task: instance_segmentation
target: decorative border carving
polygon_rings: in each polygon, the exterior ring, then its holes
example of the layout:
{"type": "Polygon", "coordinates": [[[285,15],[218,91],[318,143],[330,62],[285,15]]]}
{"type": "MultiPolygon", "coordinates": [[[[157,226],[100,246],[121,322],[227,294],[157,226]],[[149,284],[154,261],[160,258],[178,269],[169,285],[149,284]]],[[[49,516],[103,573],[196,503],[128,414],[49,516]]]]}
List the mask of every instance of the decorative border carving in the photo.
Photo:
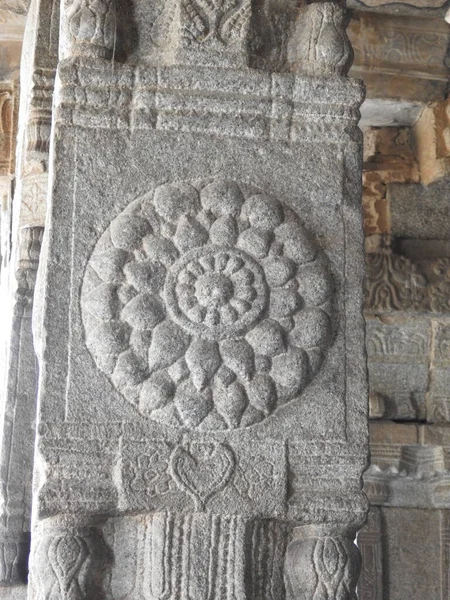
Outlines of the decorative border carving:
{"type": "Polygon", "coordinates": [[[441,258],[419,261],[413,261],[402,255],[394,253],[390,245],[390,240],[385,240],[380,250],[366,255],[365,310],[367,314],[381,314],[399,311],[403,311],[419,313],[448,313],[450,309],[450,258],[441,258]]]}
{"type": "Polygon", "coordinates": [[[56,117],[57,123],[88,128],[103,128],[141,130],[150,129],[199,133],[212,135],[260,140],[276,140],[295,144],[306,141],[317,141],[317,137],[338,143],[342,142],[343,137],[361,135],[356,126],[359,116],[359,107],[363,99],[361,81],[340,78],[312,79],[297,75],[189,67],[136,67],[116,64],[114,70],[106,69],[101,64],[72,61],[61,63],[59,71],[62,86],[56,117]],[[325,80],[332,89],[325,97],[325,80]],[[198,82],[202,82],[203,89],[199,89],[198,82]]]}

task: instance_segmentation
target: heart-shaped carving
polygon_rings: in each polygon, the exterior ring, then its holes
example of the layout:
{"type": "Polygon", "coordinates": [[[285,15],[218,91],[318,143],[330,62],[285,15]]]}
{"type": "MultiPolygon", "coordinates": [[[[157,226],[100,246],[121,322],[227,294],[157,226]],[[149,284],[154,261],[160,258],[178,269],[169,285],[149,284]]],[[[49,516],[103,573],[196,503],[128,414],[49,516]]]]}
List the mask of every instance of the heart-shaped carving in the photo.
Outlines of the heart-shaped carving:
{"type": "Polygon", "coordinates": [[[174,480],[179,487],[193,498],[197,511],[203,511],[208,501],[228,484],[233,474],[235,466],[235,458],[231,448],[224,444],[216,443],[193,443],[187,448],[179,445],[173,452],[171,458],[171,473],[174,480]]]}

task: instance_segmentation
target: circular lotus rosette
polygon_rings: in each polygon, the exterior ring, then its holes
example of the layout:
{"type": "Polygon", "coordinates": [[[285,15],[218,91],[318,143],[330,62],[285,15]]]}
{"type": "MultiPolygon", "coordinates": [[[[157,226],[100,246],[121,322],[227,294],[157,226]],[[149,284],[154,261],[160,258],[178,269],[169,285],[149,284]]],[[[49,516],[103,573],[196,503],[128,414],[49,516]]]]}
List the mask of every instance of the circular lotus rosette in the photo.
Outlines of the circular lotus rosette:
{"type": "Polygon", "coordinates": [[[332,281],[325,256],[310,239],[296,214],[274,198],[254,188],[230,181],[214,180],[194,183],[183,182],[159,186],[151,193],[131,203],[110,225],[99,240],[89,261],[83,285],[81,302],[87,345],[100,369],[109,376],[113,384],[141,413],[170,426],[191,428],[220,429],[243,427],[259,423],[279,406],[300,395],[319,370],[331,339],[330,313],[332,290],[332,281]]]}

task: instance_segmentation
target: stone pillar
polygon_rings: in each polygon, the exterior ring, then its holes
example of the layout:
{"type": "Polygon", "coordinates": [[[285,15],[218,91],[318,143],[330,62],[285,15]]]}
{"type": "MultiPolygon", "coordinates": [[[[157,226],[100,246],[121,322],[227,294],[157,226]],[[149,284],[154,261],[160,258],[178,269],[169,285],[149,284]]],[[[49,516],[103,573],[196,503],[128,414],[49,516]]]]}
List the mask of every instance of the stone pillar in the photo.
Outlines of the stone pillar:
{"type": "Polygon", "coordinates": [[[363,345],[362,293],[363,261],[360,199],[361,138],[357,125],[363,85],[345,77],[350,55],[342,8],[328,3],[290,29],[286,19],[283,37],[264,35],[279,19],[268,9],[265,21],[258,18],[250,0],[220,5],[191,1],[134,4],[132,12],[110,2],[65,4],[61,25],[61,59],[58,66],[51,156],[52,188],[40,281],[42,303],[37,314],[36,338],[41,369],[35,483],[30,600],[48,596],[49,588],[60,598],[278,600],[303,597],[354,599],[360,561],[353,537],[365,518],[367,505],[359,483],[367,460],[366,385],[363,345]],[[303,57],[305,43],[316,44],[318,53],[303,57]],[[94,539],[102,540],[102,551],[91,551],[94,539]]]}
{"type": "Polygon", "coordinates": [[[5,268],[9,261],[10,255],[10,234],[12,183],[14,171],[14,160],[15,128],[17,109],[17,86],[11,81],[0,82],[0,258],[1,280],[5,281],[5,268]]]}
{"type": "Polygon", "coordinates": [[[32,325],[33,297],[45,219],[45,203],[48,181],[48,161],[54,72],[57,60],[59,16],[58,3],[45,0],[33,0],[29,10],[21,63],[21,100],[15,103],[15,120],[5,104],[11,100],[0,94],[0,112],[2,119],[1,144],[9,136],[10,163],[14,164],[15,144],[15,123],[18,119],[16,167],[13,196],[11,183],[13,168],[9,169],[9,186],[11,191],[2,203],[2,245],[3,265],[1,281],[2,327],[2,359],[0,436],[0,586],[24,585],[27,580],[31,522],[31,495],[34,451],[38,368],[33,344],[32,325]],[[9,114],[9,125],[5,126],[2,120],[9,114]]]}
{"type": "Polygon", "coordinates": [[[6,384],[2,396],[2,407],[0,455],[0,479],[1,483],[0,502],[0,585],[12,585],[26,582],[30,532],[31,488],[34,448],[35,407],[37,388],[37,364],[33,346],[31,320],[32,316],[33,296],[43,229],[36,227],[22,230],[19,259],[16,274],[17,285],[13,307],[11,337],[7,355],[6,374],[6,384]]]}

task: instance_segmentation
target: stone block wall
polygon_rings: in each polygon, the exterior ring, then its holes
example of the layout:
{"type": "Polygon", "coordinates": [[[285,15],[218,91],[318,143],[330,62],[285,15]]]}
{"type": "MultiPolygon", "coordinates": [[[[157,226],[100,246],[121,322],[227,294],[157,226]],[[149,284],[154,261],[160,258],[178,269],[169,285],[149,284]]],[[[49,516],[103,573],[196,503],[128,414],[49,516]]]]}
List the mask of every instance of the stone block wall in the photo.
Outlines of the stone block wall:
{"type": "Polygon", "coordinates": [[[450,289],[449,285],[450,249],[450,180],[448,176],[447,120],[448,100],[426,107],[413,127],[368,129],[365,134],[364,204],[366,239],[366,345],[369,375],[371,424],[370,429],[371,464],[364,477],[365,489],[371,504],[368,523],[360,534],[358,543],[363,556],[363,571],[359,586],[360,600],[421,600],[428,597],[443,600],[449,595],[448,566],[448,526],[450,511],[450,413],[449,392],[450,352],[450,289]]]}

